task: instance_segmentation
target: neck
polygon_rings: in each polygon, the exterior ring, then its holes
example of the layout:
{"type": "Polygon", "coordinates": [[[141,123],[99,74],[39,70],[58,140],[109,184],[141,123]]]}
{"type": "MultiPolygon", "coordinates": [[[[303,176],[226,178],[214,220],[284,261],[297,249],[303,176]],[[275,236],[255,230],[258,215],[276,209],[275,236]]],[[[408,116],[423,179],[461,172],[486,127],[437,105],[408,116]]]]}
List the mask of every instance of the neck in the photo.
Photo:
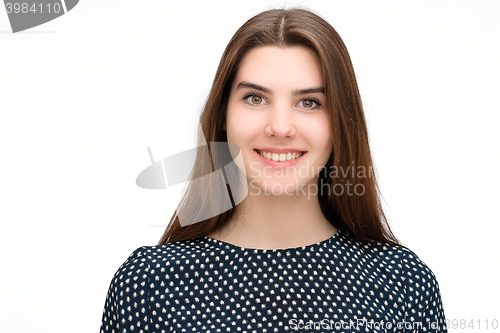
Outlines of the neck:
{"type": "Polygon", "coordinates": [[[276,196],[263,194],[257,195],[249,194],[236,208],[235,214],[225,227],[210,234],[207,236],[239,246],[249,248],[272,249],[300,247],[320,242],[334,235],[338,230],[326,218],[321,209],[317,196],[299,194],[291,196],[287,195],[276,196]]]}

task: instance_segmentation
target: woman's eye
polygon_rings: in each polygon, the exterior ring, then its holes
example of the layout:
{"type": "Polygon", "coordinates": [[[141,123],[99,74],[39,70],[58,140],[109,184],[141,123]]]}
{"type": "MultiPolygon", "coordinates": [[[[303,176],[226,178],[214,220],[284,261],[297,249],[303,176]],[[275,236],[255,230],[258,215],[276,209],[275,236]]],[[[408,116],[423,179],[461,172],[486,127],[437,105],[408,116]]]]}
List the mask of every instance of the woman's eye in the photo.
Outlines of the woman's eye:
{"type": "Polygon", "coordinates": [[[248,95],[243,99],[246,99],[250,104],[255,105],[261,105],[266,104],[266,103],[265,99],[261,96],[257,95],[248,95]]]}
{"type": "Polygon", "coordinates": [[[299,104],[303,104],[301,106],[307,109],[314,109],[321,105],[316,101],[312,99],[305,99],[301,101],[300,100],[299,104]]]}

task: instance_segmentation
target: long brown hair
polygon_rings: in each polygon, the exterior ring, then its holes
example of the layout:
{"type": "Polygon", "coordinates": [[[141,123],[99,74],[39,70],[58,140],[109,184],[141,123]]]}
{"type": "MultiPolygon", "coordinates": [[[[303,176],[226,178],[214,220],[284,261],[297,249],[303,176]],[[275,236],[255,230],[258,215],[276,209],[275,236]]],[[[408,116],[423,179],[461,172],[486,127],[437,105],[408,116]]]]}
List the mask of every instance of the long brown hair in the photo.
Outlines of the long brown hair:
{"type": "MultiPolygon", "coordinates": [[[[376,241],[383,241],[399,245],[388,224],[381,206],[379,191],[370,151],[366,122],[352,64],[347,50],[342,40],[333,27],[318,15],[308,10],[293,8],[268,10],[253,17],[240,27],[227,45],[217,70],[212,88],[200,118],[200,126],[207,143],[227,141],[226,133],[223,129],[230,89],[242,58],[253,48],[259,46],[275,46],[282,47],[305,46],[315,51],[321,63],[326,97],[326,107],[331,125],[334,149],[324,169],[319,175],[319,183],[331,189],[348,184],[362,184],[363,195],[349,195],[346,190],[341,194],[330,191],[318,194],[321,208],[326,218],[338,229],[350,232],[357,240],[376,241]],[[329,170],[340,170],[343,177],[333,177],[329,170]],[[354,173],[352,168],[357,168],[354,173]]],[[[225,225],[232,218],[236,207],[224,211],[221,197],[212,190],[221,184],[216,184],[215,179],[200,190],[188,181],[181,201],[159,243],[164,244],[201,237],[225,225]],[[182,212],[183,217],[195,217],[202,213],[212,217],[197,223],[181,226],[178,215],[182,212]]],[[[210,174],[214,169],[212,154],[204,154],[199,149],[191,175],[191,179],[210,174]]]]}

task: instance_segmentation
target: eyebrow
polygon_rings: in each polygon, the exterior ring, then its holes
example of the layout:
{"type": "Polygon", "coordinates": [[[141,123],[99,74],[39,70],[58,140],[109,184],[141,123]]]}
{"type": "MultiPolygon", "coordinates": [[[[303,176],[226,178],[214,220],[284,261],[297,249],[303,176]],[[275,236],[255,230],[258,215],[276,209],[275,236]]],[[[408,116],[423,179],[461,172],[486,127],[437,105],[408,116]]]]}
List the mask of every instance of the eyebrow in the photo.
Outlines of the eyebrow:
{"type": "MultiPolygon", "coordinates": [[[[252,83],[244,81],[242,81],[236,86],[236,90],[242,88],[250,88],[267,93],[272,94],[271,90],[262,86],[252,83]]],[[[311,87],[313,88],[300,89],[294,90],[292,93],[293,96],[315,93],[323,93],[325,92],[324,87],[311,87]]]]}

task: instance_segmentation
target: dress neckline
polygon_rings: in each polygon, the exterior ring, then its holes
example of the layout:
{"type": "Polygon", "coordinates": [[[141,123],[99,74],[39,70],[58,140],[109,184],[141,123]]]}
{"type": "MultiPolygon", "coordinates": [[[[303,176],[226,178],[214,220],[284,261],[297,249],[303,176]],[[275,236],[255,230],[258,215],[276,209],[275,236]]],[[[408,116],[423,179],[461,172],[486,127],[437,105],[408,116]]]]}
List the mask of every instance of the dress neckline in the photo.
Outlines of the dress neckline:
{"type": "Polygon", "coordinates": [[[271,249],[251,248],[247,247],[243,247],[223,241],[215,239],[205,235],[201,238],[209,244],[222,248],[238,251],[251,251],[254,253],[279,252],[306,250],[308,251],[313,250],[316,248],[325,247],[341,237],[342,230],[338,229],[336,233],[330,237],[322,241],[315,243],[303,246],[287,248],[271,249]]]}

